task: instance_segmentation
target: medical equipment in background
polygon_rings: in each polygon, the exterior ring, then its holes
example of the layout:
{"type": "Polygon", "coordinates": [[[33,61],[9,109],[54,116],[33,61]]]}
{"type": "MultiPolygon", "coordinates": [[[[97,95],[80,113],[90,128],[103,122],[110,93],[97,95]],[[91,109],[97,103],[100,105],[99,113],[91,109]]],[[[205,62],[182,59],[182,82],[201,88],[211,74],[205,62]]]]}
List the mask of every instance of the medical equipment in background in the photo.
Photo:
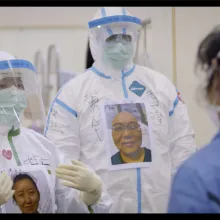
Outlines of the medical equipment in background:
{"type": "Polygon", "coordinates": [[[143,20],[142,23],[142,29],[140,34],[139,39],[137,43],[137,48],[136,55],[134,60],[134,64],[135,63],[139,65],[145,66],[150,68],[153,69],[152,61],[151,60],[150,55],[147,49],[148,45],[147,30],[149,28],[151,28],[152,23],[150,17],[149,19],[143,20]],[[143,49],[141,48],[143,45],[143,49]]]}
{"type": "Polygon", "coordinates": [[[47,74],[46,85],[45,85],[48,90],[47,94],[45,94],[46,98],[45,99],[45,103],[46,114],[49,110],[49,109],[51,102],[55,97],[60,88],[67,82],[78,74],[69,71],[65,71],[61,70],[60,57],[60,50],[55,46],[57,45],[50,45],[48,49],[47,66],[47,74]]]}
{"type": "MultiPolygon", "coordinates": [[[[36,68],[37,78],[38,83],[41,90],[41,92],[43,99],[46,114],[48,113],[51,102],[55,97],[60,88],[67,82],[72,78],[76,76],[76,73],[68,71],[62,71],[60,66],[60,54],[59,50],[56,45],[49,45],[47,55],[47,60],[44,56],[41,50],[36,51],[34,59],[34,64],[36,68]]],[[[32,124],[34,123],[29,122],[27,127],[31,128],[40,133],[42,133],[45,125],[45,121],[37,124],[32,124]]]]}
{"type": "Polygon", "coordinates": [[[50,100],[54,99],[55,96],[59,89],[59,81],[60,63],[60,58],[59,53],[60,55],[59,49],[55,46],[57,45],[51,45],[48,47],[47,62],[47,72],[46,85],[48,89],[48,92],[45,97],[45,101],[44,105],[45,105],[46,112],[48,112],[50,104],[50,100]]]}
{"type": "Polygon", "coordinates": [[[42,94],[44,104],[45,102],[44,98],[46,93],[47,93],[47,89],[45,85],[45,80],[47,76],[46,77],[47,72],[45,68],[46,68],[46,60],[41,50],[39,50],[35,53],[34,62],[36,70],[37,80],[38,83],[42,94]]]}
{"type": "Polygon", "coordinates": [[[61,70],[60,59],[60,54],[59,50],[56,45],[50,45],[48,48],[47,59],[47,63],[45,60],[40,50],[35,53],[35,62],[36,70],[39,76],[38,77],[38,82],[40,83],[41,87],[42,94],[46,112],[47,113],[52,100],[53,100],[59,90],[62,86],[63,85],[76,75],[76,73],[68,71],[65,71],[61,70]]]}

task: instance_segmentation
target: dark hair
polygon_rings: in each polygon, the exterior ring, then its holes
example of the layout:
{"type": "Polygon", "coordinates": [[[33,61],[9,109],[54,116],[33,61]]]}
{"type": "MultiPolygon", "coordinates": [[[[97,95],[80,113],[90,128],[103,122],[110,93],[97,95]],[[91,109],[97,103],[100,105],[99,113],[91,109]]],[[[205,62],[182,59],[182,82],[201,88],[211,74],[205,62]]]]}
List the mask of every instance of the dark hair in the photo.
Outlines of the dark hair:
{"type": "MultiPolygon", "coordinates": [[[[15,184],[19,181],[22,180],[27,179],[32,182],[32,183],[36,189],[38,193],[38,194],[40,198],[40,193],[34,180],[30,175],[26,174],[18,174],[13,180],[13,184],[12,189],[13,189],[15,184]]],[[[16,202],[15,197],[13,194],[13,202],[16,202]]]]}
{"type": "Polygon", "coordinates": [[[206,99],[213,85],[213,80],[215,76],[219,73],[220,65],[220,60],[217,56],[220,51],[220,26],[216,26],[201,42],[199,45],[197,53],[197,55],[196,70],[199,66],[203,72],[204,71],[205,73],[208,77],[208,82],[206,82],[205,89],[205,93],[206,99]],[[212,63],[213,59],[215,59],[216,58],[217,64],[213,69],[212,63]]]}
{"type": "Polygon", "coordinates": [[[87,50],[86,65],[86,69],[90,68],[90,66],[91,68],[94,62],[94,60],[92,56],[89,44],[89,41],[88,44],[87,50]]]}

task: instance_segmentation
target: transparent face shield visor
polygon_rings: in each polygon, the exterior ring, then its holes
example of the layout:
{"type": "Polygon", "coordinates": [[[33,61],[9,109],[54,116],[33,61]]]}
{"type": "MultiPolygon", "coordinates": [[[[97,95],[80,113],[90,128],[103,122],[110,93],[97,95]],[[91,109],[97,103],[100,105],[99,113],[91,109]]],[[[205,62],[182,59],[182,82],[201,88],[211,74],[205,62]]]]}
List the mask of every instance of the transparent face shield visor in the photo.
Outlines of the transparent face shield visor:
{"type": "Polygon", "coordinates": [[[141,27],[141,26],[135,24],[129,23],[111,23],[113,24],[100,25],[93,28],[90,28],[90,33],[94,40],[98,43],[102,45],[106,43],[111,43],[115,41],[120,42],[131,43],[133,44],[137,42],[140,33],[141,27]]]}
{"type": "Polygon", "coordinates": [[[24,127],[33,128],[33,126],[38,127],[43,130],[44,125],[46,116],[45,117],[45,112],[41,94],[36,78],[35,69],[33,65],[29,61],[23,60],[8,60],[6,61],[0,61],[0,131],[6,129],[17,128],[21,125],[24,127]]]}
{"type": "Polygon", "coordinates": [[[93,47],[96,51],[97,57],[102,59],[105,48],[113,46],[118,43],[121,43],[123,46],[130,47],[132,51],[134,57],[136,51],[136,47],[140,32],[141,28],[141,26],[136,24],[126,22],[122,23],[120,22],[118,23],[114,23],[102,25],[97,26],[93,28],[90,28],[90,43],[92,43],[91,47],[93,47]]]}

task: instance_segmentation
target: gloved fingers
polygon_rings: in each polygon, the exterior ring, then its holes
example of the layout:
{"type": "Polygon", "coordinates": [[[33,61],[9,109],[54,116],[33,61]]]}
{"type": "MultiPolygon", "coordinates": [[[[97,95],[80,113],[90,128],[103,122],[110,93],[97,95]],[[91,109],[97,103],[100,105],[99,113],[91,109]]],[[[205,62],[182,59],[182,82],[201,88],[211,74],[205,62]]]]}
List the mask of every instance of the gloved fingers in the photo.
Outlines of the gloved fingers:
{"type": "Polygon", "coordinates": [[[7,195],[6,198],[6,203],[14,194],[15,190],[11,190],[7,195]]]}
{"type": "Polygon", "coordinates": [[[78,166],[86,168],[84,167],[86,167],[85,164],[84,164],[81,162],[77,160],[71,160],[72,164],[78,166]]]}
{"type": "Polygon", "coordinates": [[[7,174],[4,172],[2,172],[0,176],[0,187],[5,181],[6,176],[7,178],[7,174]]]}
{"type": "Polygon", "coordinates": [[[61,164],[56,168],[63,168],[61,169],[71,170],[77,172],[78,172],[80,167],[71,165],[65,165],[61,164]]]}
{"type": "Polygon", "coordinates": [[[61,183],[67,187],[73,188],[79,190],[80,190],[78,184],[74,183],[75,182],[63,181],[62,179],[61,183]]]}
{"type": "Polygon", "coordinates": [[[56,174],[56,177],[62,180],[64,180],[74,183],[76,183],[76,178],[74,177],[64,175],[60,174],[56,174]]]}
{"type": "Polygon", "coordinates": [[[12,190],[13,182],[12,183],[11,179],[7,179],[5,182],[3,187],[2,187],[5,193],[6,192],[10,192],[12,190]]]}
{"type": "Polygon", "coordinates": [[[78,175],[78,172],[72,170],[60,168],[56,168],[56,174],[64,175],[74,177],[78,175]]]}
{"type": "Polygon", "coordinates": [[[2,185],[1,185],[3,192],[6,192],[9,188],[11,190],[13,183],[9,176],[6,175],[4,178],[6,178],[2,181],[2,185]]]}

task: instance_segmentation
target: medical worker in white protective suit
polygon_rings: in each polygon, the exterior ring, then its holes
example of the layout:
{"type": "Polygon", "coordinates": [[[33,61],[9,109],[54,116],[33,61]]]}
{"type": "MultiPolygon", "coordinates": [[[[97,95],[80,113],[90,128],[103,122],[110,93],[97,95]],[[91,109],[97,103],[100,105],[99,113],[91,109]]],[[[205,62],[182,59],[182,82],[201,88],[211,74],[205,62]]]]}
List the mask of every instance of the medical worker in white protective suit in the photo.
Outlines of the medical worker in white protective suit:
{"type": "MultiPolygon", "coordinates": [[[[29,61],[16,59],[12,56],[4,52],[0,52],[0,154],[0,168],[23,167],[41,165],[42,170],[46,169],[46,173],[50,176],[50,180],[49,187],[52,188],[54,198],[53,211],[61,213],[76,213],[103,212],[109,212],[112,204],[112,198],[106,193],[102,192],[102,183],[99,177],[92,171],[83,164],[77,161],[72,161],[73,165],[64,168],[69,168],[74,175],[74,181],[71,186],[71,188],[61,185],[55,175],[55,170],[58,164],[56,149],[52,143],[42,135],[30,129],[20,126],[20,119],[24,110],[27,108],[32,116],[37,117],[41,115],[45,117],[44,108],[42,102],[42,98],[37,85],[34,67],[29,61]]],[[[12,179],[5,173],[0,174],[0,206],[6,203],[13,196],[14,192],[12,189],[12,179]]],[[[63,169],[61,164],[59,169],[63,169]]]]}
{"type": "MultiPolygon", "coordinates": [[[[193,132],[185,105],[180,99],[177,91],[173,84],[162,74],[143,66],[138,66],[133,63],[141,22],[138,18],[131,16],[125,8],[118,7],[100,8],[89,23],[91,52],[95,61],[92,67],[83,74],[76,77],[61,88],[52,104],[45,130],[45,136],[53,142],[59,151],[59,155],[62,163],[69,163],[73,158],[91,166],[107,185],[107,189],[113,199],[112,212],[129,213],[141,213],[166,212],[171,178],[180,164],[196,151],[193,132]],[[131,98],[145,104],[147,114],[149,135],[151,144],[152,162],[148,168],[140,168],[112,171],[108,170],[108,165],[109,158],[106,141],[103,134],[103,125],[100,111],[102,100],[119,100],[131,98]]],[[[62,178],[70,180],[71,175],[63,174],[62,178]]],[[[62,175],[61,170],[57,174],[62,175]]]]}

